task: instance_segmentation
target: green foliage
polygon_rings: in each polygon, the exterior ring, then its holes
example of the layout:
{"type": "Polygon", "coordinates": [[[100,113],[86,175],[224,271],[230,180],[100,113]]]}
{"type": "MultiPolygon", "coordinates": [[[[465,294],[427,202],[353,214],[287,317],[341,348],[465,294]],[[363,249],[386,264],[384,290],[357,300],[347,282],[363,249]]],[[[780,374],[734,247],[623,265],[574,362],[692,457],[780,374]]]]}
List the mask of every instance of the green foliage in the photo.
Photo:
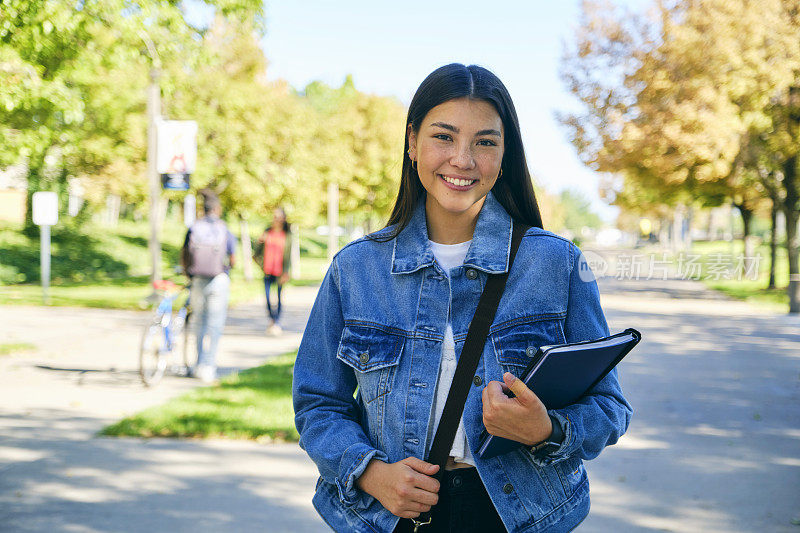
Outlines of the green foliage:
{"type": "MultiPolygon", "coordinates": [[[[91,223],[53,228],[51,270],[50,305],[129,309],[141,309],[145,304],[142,300],[150,294],[148,236],[148,224],[122,221],[114,229],[91,223]]],[[[12,225],[0,225],[0,304],[41,305],[42,291],[39,285],[40,265],[38,227],[23,228],[12,225]]],[[[326,239],[310,231],[301,231],[301,247],[300,278],[289,282],[294,285],[318,285],[327,267],[326,239]]],[[[161,236],[163,254],[161,268],[166,278],[182,284],[184,277],[174,273],[186,229],[174,218],[168,218],[161,236]]],[[[241,259],[232,271],[231,306],[263,296],[263,286],[260,277],[248,282],[244,279],[241,259]]]]}
{"type": "Polygon", "coordinates": [[[297,441],[299,437],[294,426],[291,391],[293,367],[296,351],[271,359],[264,365],[246,370],[222,379],[218,385],[196,389],[161,406],[151,408],[107,427],[101,431],[101,435],[112,436],[164,437],[185,438],[218,438],[291,441],[297,441]]]}
{"type": "MultiPolygon", "coordinates": [[[[149,269],[147,250],[148,228],[143,224],[124,222],[114,230],[90,223],[81,228],[65,224],[54,226],[51,231],[51,279],[54,284],[99,282],[145,275],[149,269]]],[[[32,227],[30,231],[23,232],[12,226],[0,226],[0,246],[3,250],[0,259],[0,284],[39,282],[40,259],[38,227],[32,227]]],[[[163,268],[168,272],[178,261],[178,255],[185,230],[179,225],[170,223],[162,234],[163,268]]]]}
{"type": "MultiPolygon", "coordinates": [[[[265,32],[261,0],[206,0],[216,15],[210,28],[189,25],[179,2],[156,0],[93,0],[71,3],[54,0],[6,0],[0,13],[0,168],[16,163],[27,163],[29,195],[38,190],[58,191],[64,210],[69,186],[83,191],[89,205],[80,221],[104,204],[108,195],[119,196],[136,216],[147,214],[149,189],[146,174],[147,124],[145,96],[151,73],[159,72],[163,117],[199,122],[198,163],[192,182],[195,190],[208,186],[219,193],[228,214],[245,218],[267,215],[275,205],[283,206],[292,222],[309,227],[325,220],[328,183],[337,183],[341,190],[340,213],[356,223],[387,217],[397,190],[403,131],[403,107],[396,100],[360,93],[349,77],[339,89],[315,82],[298,95],[283,82],[267,80],[267,61],[257,41],[265,32]]],[[[9,267],[0,266],[0,276],[9,278],[9,267]]],[[[164,193],[175,200],[181,194],[164,193]]]]}
{"type": "Polygon", "coordinates": [[[311,170],[315,176],[320,197],[325,198],[328,183],[337,183],[340,190],[340,212],[345,215],[352,215],[357,223],[369,217],[384,219],[388,218],[398,190],[405,123],[404,109],[396,100],[361,93],[355,90],[352,78],[348,77],[340,88],[332,88],[320,82],[313,82],[306,87],[305,96],[309,104],[319,114],[312,153],[314,164],[311,170]]]}
{"type": "Polygon", "coordinates": [[[591,210],[591,202],[580,191],[567,189],[561,192],[559,196],[559,200],[563,207],[564,217],[564,227],[570,230],[576,234],[580,234],[580,230],[584,227],[599,229],[602,225],[602,221],[598,215],[591,210]]]}
{"type": "Polygon", "coordinates": [[[757,169],[753,158],[742,157],[752,135],[767,132],[777,145],[797,147],[797,141],[780,141],[770,108],[794,84],[800,71],[800,43],[796,0],[765,0],[761,2],[730,2],[726,0],[712,0],[701,2],[653,3],[652,17],[637,16],[597,2],[585,2],[575,45],[567,52],[563,66],[563,78],[582,105],[581,111],[561,117],[583,161],[593,169],[622,176],[622,181],[608,193],[617,205],[641,213],[659,206],[696,201],[705,205],[719,205],[722,196],[751,203],[757,169]]]}
{"type": "Polygon", "coordinates": [[[693,243],[692,253],[698,256],[696,262],[700,267],[699,279],[708,287],[724,293],[733,298],[744,301],[779,312],[785,312],[789,300],[786,289],[789,279],[788,267],[785,248],[778,248],[776,260],[776,289],[767,289],[769,277],[769,247],[767,243],[763,243],[754,250],[753,256],[757,258],[758,275],[738,276],[730,276],[730,280],[722,276],[714,275],[711,270],[714,263],[737,259],[745,253],[741,241],[735,242],[733,248],[729,242],[720,241],[693,243]]]}
{"type": "MultiPolygon", "coordinates": [[[[0,11],[0,114],[0,167],[25,161],[29,168],[29,191],[54,190],[65,193],[67,178],[79,178],[95,196],[89,199],[102,201],[107,193],[119,194],[132,202],[142,200],[145,188],[144,163],[146,148],[144,91],[150,66],[161,67],[164,73],[163,86],[168,89],[178,73],[198,62],[201,52],[195,29],[186,24],[178,3],[155,0],[91,0],[70,3],[57,0],[7,0],[0,11]]],[[[212,3],[223,14],[262,27],[263,6],[254,0],[220,0],[212,3]]]]}
{"type": "MultiPolygon", "coordinates": [[[[799,274],[798,245],[795,233],[800,212],[800,41],[800,3],[796,0],[655,2],[649,18],[621,15],[606,4],[586,0],[575,45],[565,56],[564,77],[574,95],[581,101],[582,110],[562,118],[583,161],[592,168],[621,178],[603,194],[626,211],[639,214],[677,204],[718,205],[724,197],[736,206],[746,222],[757,212],[780,206],[785,215],[789,266],[793,279],[799,274]]],[[[790,282],[790,312],[800,311],[800,283],[790,282]]]]}

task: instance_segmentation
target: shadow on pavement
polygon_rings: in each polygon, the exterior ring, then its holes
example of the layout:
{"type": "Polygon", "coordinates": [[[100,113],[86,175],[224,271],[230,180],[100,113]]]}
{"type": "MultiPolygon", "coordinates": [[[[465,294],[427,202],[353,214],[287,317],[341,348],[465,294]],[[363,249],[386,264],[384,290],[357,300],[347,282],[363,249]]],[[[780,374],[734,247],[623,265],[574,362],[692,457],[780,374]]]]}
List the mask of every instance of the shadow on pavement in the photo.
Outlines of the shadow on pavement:
{"type": "Polygon", "coordinates": [[[261,445],[251,442],[148,440],[120,438],[86,438],[86,433],[97,425],[96,419],[77,417],[67,411],[42,409],[25,416],[7,415],[0,417],[2,433],[13,436],[0,438],[0,531],[118,531],[141,532],[164,531],[267,531],[276,532],[327,531],[308,503],[317,476],[316,469],[294,445],[261,445]]]}
{"type": "Polygon", "coordinates": [[[592,511],[579,530],[588,532],[703,531],[797,531],[792,523],[800,513],[795,497],[800,489],[800,374],[800,340],[797,329],[766,316],[739,317],[658,313],[658,300],[653,299],[653,313],[627,312],[619,308],[605,309],[611,330],[635,327],[643,333],[642,343],[619,366],[619,378],[626,396],[635,409],[629,430],[619,443],[605,449],[599,457],[586,463],[592,492],[592,511]]]}

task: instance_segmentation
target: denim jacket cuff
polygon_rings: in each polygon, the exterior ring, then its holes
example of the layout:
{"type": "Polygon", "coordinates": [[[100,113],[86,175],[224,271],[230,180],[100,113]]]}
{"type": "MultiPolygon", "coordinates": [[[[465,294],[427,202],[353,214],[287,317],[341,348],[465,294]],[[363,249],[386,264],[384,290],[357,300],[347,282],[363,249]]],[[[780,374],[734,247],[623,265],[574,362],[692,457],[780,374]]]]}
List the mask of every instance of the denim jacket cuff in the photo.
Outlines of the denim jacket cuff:
{"type": "Polygon", "coordinates": [[[567,417],[556,410],[548,410],[548,414],[554,417],[560,422],[564,436],[562,443],[558,448],[545,454],[541,454],[531,453],[532,461],[539,466],[548,466],[559,462],[568,458],[571,453],[570,449],[573,445],[575,441],[574,428],[567,417]]]}
{"type": "Polygon", "coordinates": [[[379,450],[370,447],[366,444],[359,444],[348,448],[346,455],[356,455],[355,461],[350,466],[343,476],[335,478],[335,481],[341,502],[346,506],[355,506],[358,508],[364,508],[368,506],[374,498],[372,496],[358,488],[355,483],[357,478],[362,474],[372,459],[387,461],[389,456],[379,450]]]}

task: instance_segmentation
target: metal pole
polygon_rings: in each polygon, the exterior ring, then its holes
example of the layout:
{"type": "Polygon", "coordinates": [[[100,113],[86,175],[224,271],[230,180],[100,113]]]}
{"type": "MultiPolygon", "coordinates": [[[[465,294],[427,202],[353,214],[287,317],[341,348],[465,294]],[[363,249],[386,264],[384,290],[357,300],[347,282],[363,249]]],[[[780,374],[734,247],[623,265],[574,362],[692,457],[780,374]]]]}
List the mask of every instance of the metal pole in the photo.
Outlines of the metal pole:
{"type": "Polygon", "coordinates": [[[148,119],[148,148],[147,157],[148,177],[150,185],[150,242],[152,282],[161,279],[161,248],[159,238],[160,221],[159,212],[160,186],[156,160],[157,143],[156,134],[156,123],[161,113],[160,90],[158,81],[160,76],[160,69],[153,67],[150,72],[151,82],[148,91],[147,107],[148,119]]]}
{"type": "Polygon", "coordinates": [[[43,304],[47,305],[49,301],[48,291],[50,283],[50,273],[51,259],[50,246],[51,242],[49,225],[40,225],[40,245],[41,267],[41,277],[43,304]]]}

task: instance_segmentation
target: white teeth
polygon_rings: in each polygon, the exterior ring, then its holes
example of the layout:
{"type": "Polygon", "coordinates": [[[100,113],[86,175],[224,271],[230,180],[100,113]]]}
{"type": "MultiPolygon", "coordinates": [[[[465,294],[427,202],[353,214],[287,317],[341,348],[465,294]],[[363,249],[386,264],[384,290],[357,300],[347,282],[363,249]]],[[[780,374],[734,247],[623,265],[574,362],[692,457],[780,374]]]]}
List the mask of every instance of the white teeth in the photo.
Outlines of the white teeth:
{"type": "Polygon", "coordinates": [[[470,180],[456,179],[445,176],[442,176],[443,179],[448,182],[458,186],[466,186],[471,184],[476,180],[470,180]]]}

